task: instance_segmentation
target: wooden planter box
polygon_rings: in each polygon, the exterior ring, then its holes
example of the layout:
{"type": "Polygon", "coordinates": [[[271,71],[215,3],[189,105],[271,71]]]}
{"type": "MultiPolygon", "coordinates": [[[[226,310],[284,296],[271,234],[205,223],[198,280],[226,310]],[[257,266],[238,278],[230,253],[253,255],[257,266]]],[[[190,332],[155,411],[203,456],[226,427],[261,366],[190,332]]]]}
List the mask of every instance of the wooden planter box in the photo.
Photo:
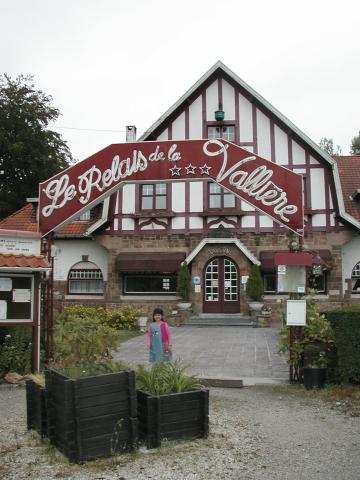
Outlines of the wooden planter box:
{"type": "Polygon", "coordinates": [[[101,457],[106,457],[125,452],[131,451],[137,447],[137,430],[135,377],[134,372],[121,372],[77,379],[71,379],[53,370],[45,371],[46,384],[46,399],[48,419],[48,435],[50,442],[60,450],[71,462],[80,463],[84,461],[101,457]]]}
{"type": "Polygon", "coordinates": [[[43,437],[47,435],[47,414],[45,400],[45,388],[31,380],[26,380],[26,394],[27,416],[27,426],[28,430],[34,429],[43,437]]]}
{"type": "Polygon", "coordinates": [[[139,433],[139,439],[145,442],[148,449],[161,446],[161,440],[187,439],[207,437],[209,429],[209,390],[205,389],[189,392],[179,393],[157,396],[153,396],[142,391],[137,390],[139,433]]]}

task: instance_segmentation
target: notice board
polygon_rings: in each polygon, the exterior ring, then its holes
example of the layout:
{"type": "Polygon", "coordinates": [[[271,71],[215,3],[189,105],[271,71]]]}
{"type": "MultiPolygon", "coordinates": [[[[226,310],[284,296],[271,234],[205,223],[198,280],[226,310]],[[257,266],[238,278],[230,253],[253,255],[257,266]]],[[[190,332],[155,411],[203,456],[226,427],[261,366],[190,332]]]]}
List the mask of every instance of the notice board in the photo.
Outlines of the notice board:
{"type": "Polygon", "coordinates": [[[32,321],[33,303],[33,275],[23,275],[5,274],[0,276],[0,322],[13,321],[32,321]]]}

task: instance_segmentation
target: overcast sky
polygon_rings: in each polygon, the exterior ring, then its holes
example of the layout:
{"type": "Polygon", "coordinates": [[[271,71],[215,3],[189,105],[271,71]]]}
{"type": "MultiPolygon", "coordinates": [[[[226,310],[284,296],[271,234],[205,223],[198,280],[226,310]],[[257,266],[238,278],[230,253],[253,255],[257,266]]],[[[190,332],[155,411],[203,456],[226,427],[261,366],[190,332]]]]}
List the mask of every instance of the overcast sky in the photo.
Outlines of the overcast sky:
{"type": "Polygon", "coordinates": [[[125,142],[125,125],[136,125],[139,136],[155,121],[219,59],[286,116],[317,144],[324,135],[341,146],[343,154],[348,154],[351,140],[360,130],[360,0],[305,0],[294,2],[287,0],[130,0],[0,0],[0,71],[14,77],[20,74],[33,74],[36,87],[53,96],[53,104],[63,114],[52,128],[58,131],[68,143],[74,157],[81,160],[110,144],[125,142]]]}

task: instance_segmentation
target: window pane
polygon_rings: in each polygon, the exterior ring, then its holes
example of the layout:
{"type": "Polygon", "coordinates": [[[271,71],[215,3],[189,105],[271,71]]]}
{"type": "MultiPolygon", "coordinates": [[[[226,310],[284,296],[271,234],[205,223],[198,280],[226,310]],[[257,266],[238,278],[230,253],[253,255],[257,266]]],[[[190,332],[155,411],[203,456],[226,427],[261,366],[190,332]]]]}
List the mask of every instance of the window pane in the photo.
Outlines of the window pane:
{"type": "Polygon", "coordinates": [[[128,293],[133,294],[138,293],[155,294],[160,293],[167,294],[165,293],[174,294],[176,291],[176,275],[148,274],[124,274],[124,293],[128,293]]]}
{"type": "Polygon", "coordinates": [[[158,209],[166,209],[166,196],[159,196],[161,197],[156,197],[155,202],[155,208],[158,209]]]}
{"type": "Polygon", "coordinates": [[[141,208],[144,210],[147,209],[152,209],[153,207],[153,198],[152,196],[150,197],[143,197],[142,200],[141,208]]]}
{"type": "Polygon", "coordinates": [[[209,183],[209,192],[212,193],[220,193],[222,189],[221,189],[220,185],[219,185],[215,183],[209,183]]]}
{"type": "Polygon", "coordinates": [[[225,194],[224,197],[224,207],[234,207],[235,205],[235,198],[233,194],[225,194]]]}
{"type": "Polygon", "coordinates": [[[166,189],[167,185],[165,184],[156,184],[156,194],[166,195],[166,189]]]}
{"type": "Polygon", "coordinates": [[[270,273],[272,274],[264,274],[263,278],[264,280],[264,291],[267,292],[276,292],[276,284],[275,273],[270,273]]]}
{"type": "Polygon", "coordinates": [[[153,185],[151,184],[149,185],[143,185],[142,188],[142,194],[145,196],[153,195],[153,185]]]}
{"type": "Polygon", "coordinates": [[[210,195],[209,202],[209,207],[212,208],[220,208],[221,206],[221,196],[219,195],[210,195]]]}

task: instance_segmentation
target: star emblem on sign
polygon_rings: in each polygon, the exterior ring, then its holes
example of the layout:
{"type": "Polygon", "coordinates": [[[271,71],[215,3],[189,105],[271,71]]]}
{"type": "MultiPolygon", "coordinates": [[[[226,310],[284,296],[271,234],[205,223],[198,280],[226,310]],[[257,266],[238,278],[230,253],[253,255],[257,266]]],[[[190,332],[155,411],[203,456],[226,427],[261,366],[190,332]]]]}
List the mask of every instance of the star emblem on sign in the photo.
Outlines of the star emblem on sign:
{"type": "Polygon", "coordinates": [[[187,175],[188,174],[195,174],[195,169],[198,167],[196,167],[191,164],[189,164],[189,165],[185,167],[187,175]]]}
{"type": "Polygon", "coordinates": [[[212,167],[210,167],[205,164],[201,167],[200,166],[201,174],[204,175],[209,175],[209,172],[212,167]]]}
{"type": "Polygon", "coordinates": [[[173,168],[169,169],[171,172],[173,177],[174,176],[180,176],[181,167],[178,167],[174,166],[173,168]]]}

